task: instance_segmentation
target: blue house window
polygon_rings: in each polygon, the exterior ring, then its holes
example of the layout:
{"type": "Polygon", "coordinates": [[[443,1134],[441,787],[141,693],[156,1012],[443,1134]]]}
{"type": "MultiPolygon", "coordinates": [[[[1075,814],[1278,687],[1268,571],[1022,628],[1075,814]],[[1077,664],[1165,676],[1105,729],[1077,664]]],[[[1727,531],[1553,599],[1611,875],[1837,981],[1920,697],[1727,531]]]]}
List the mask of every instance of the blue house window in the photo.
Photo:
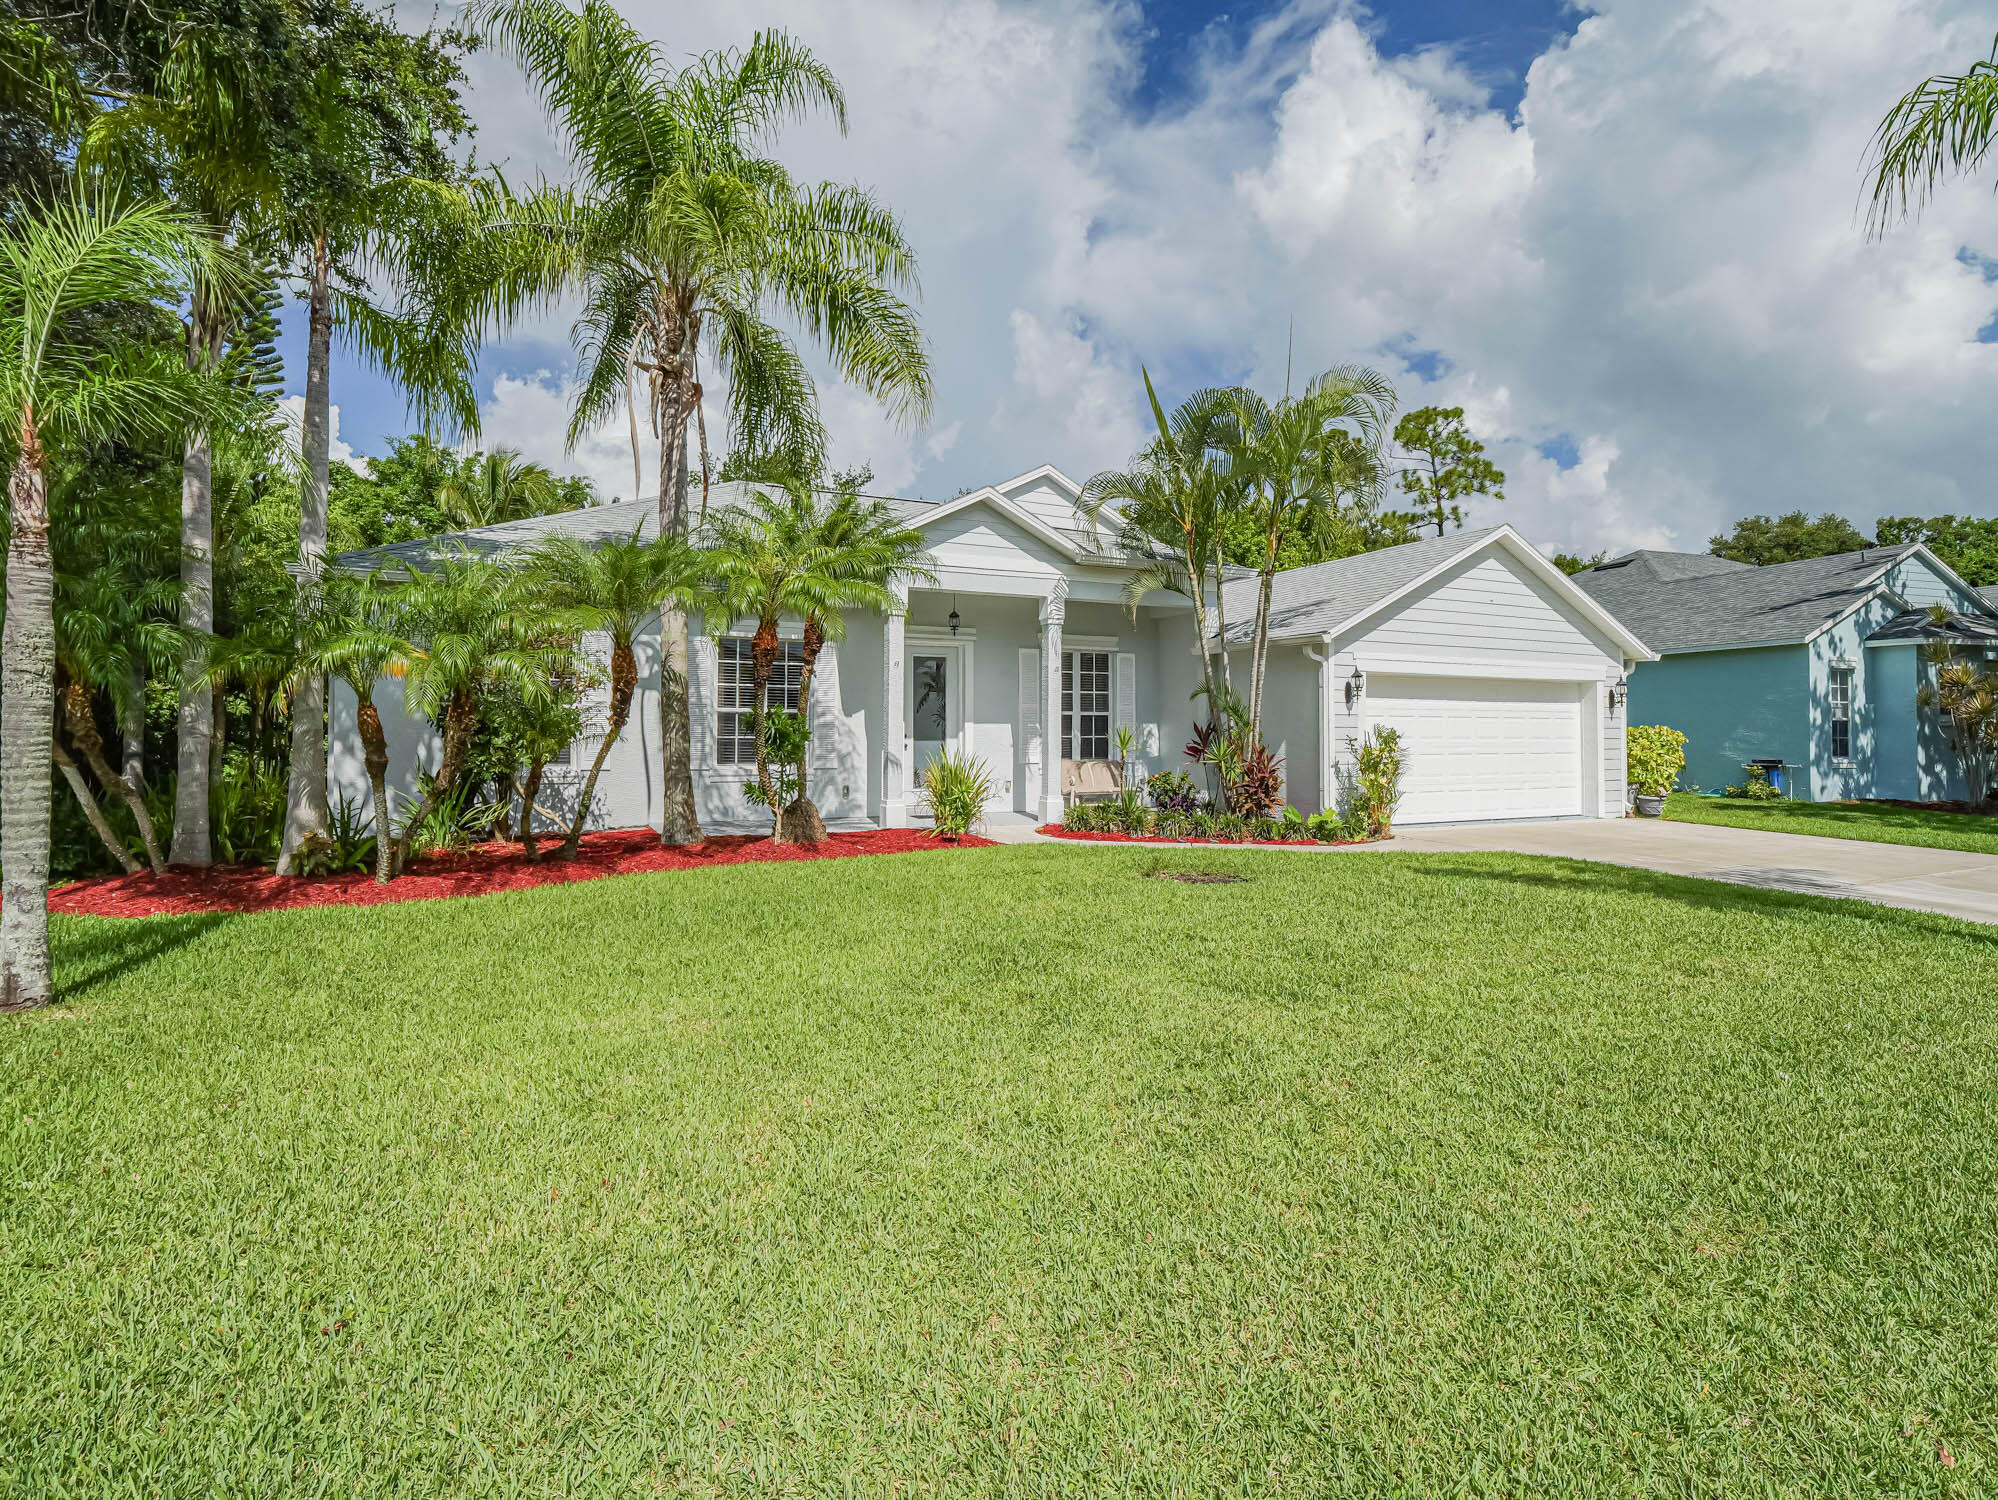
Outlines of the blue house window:
{"type": "Polygon", "coordinates": [[[1851,717],[1854,677],[1854,668],[1847,666],[1835,666],[1830,670],[1829,689],[1831,755],[1834,760],[1844,761],[1852,759],[1851,736],[1851,717]]]}

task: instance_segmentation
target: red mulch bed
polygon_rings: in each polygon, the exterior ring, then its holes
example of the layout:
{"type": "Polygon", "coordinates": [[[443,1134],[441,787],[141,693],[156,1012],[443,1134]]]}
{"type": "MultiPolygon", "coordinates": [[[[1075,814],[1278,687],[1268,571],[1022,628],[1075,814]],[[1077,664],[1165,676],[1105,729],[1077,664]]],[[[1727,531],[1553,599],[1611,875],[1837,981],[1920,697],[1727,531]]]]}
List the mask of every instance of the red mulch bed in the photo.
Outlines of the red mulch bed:
{"type": "Polygon", "coordinates": [[[119,917],[252,912],[335,905],[358,906],[468,896],[593,880],[615,875],[704,868],[746,863],[809,860],[987,846],[990,840],[965,836],[953,846],[922,830],[898,829],[832,834],[818,846],[774,845],[765,837],[720,837],[682,848],[663,847],[654,829],[635,829],[586,834],[574,862],[546,857],[561,841],[543,841],[544,860],[530,863],[517,843],[488,843],[461,855],[425,856],[387,886],[377,885],[369,872],[316,878],[278,877],[262,867],[221,867],[80,881],[50,891],[49,908],[54,913],[119,917]]]}
{"type": "MultiPolygon", "coordinates": [[[[1041,825],[1037,831],[1050,837],[1080,841],[1162,844],[1204,844],[1226,847],[1254,846],[1261,847],[1292,847],[1313,845],[1320,842],[1312,839],[1290,840],[1243,840],[1208,838],[1172,838],[1097,831],[1068,831],[1058,824],[1041,825]]],[[[1333,847],[1369,842],[1369,840],[1334,841],[1333,847]]]]}

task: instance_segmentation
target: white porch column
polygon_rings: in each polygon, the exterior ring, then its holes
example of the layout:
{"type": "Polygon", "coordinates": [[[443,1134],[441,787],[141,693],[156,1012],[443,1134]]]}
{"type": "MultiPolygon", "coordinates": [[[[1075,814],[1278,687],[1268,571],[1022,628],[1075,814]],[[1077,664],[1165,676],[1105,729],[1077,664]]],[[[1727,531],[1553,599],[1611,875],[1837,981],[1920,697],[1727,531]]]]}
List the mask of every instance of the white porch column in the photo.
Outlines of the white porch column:
{"type": "Polygon", "coordinates": [[[1064,811],[1061,790],[1062,639],[1067,587],[1065,580],[1058,577],[1040,605],[1041,656],[1044,690],[1042,709],[1043,772],[1040,817],[1041,823],[1060,823],[1064,811]]]}
{"type": "Polygon", "coordinates": [[[880,743],[882,801],[881,822],[884,828],[908,827],[906,792],[907,749],[904,704],[905,619],[908,601],[908,584],[898,579],[890,584],[894,599],[884,620],[883,709],[880,743]]]}

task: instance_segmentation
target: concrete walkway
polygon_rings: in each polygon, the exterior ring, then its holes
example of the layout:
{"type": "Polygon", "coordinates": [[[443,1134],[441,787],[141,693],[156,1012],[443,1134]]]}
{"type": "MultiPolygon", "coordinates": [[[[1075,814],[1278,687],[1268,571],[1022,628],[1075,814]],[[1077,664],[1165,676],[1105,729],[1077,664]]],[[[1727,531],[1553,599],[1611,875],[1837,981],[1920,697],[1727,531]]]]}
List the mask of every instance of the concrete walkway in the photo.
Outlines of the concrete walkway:
{"type": "Polygon", "coordinates": [[[1805,894],[1864,900],[1907,909],[1929,911],[1983,923],[1998,924],[1998,856],[1917,847],[1654,820],[1626,819],[1451,825],[1400,830],[1392,843],[1371,847],[1391,852],[1505,851],[1597,861],[1805,894]]]}

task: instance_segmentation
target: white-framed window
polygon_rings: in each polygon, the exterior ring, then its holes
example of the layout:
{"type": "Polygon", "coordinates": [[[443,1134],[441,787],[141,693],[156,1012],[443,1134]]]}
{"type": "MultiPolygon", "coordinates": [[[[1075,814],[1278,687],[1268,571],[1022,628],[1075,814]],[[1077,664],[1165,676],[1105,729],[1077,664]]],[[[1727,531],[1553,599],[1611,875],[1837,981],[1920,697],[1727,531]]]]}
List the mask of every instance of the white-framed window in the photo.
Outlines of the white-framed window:
{"type": "Polygon", "coordinates": [[[1084,650],[1064,652],[1062,662],[1062,699],[1061,754],[1062,759],[1108,759],[1110,751],[1111,685],[1111,652],[1084,650]]]}
{"type": "Polygon", "coordinates": [[[1834,760],[1845,761],[1852,759],[1851,721],[1855,672],[1852,666],[1832,666],[1829,677],[1829,718],[1831,755],[1834,760]]]}
{"type": "MultiPolygon", "coordinates": [[[[754,763],[756,752],[754,729],[753,644],[749,637],[721,637],[717,642],[717,761],[722,764],[754,763]]],[[[801,641],[782,640],[765,694],[765,706],[794,712],[798,709],[803,663],[803,647],[801,641]]]]}

